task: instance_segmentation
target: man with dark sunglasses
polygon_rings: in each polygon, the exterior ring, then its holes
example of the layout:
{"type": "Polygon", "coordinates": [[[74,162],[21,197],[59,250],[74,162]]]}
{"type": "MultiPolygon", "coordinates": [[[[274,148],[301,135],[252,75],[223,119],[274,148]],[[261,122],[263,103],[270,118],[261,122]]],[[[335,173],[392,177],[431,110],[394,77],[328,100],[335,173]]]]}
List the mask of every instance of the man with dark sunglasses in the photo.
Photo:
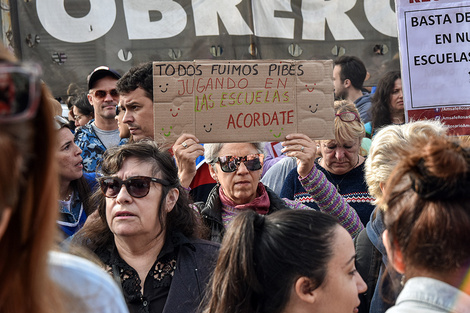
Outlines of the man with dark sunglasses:
{"type": "Polygon", "coordinates": [[[103,154],[108,148],[126,143],[128,139],[121,139],[119,135],[119,131],[116,119],[116,109],[119,99],[119,95],[116,89],[116,82],[121,76],[120,74],[106,66],[100,66],[93,70],[87,79],[88,89],[88,99],[90,103],[94,108],[95,118],[79,129],[75,135],[75,143],[82,149],[83,167],[86,172],[94,172],[103,154]]]}

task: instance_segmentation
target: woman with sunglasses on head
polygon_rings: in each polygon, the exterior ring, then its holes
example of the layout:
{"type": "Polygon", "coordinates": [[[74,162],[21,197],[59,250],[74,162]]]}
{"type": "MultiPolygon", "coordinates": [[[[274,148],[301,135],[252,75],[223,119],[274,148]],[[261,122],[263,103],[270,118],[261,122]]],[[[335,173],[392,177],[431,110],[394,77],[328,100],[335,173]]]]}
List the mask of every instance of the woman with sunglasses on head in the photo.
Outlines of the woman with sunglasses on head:
{"type": "Polygon", "coordinates": [[[211,281],[207,304],[202,313],[255,313],[259,312],[280,313],[319,312],[337,313],[356,312],[359,304],[358,293],[366,291],[366,285],[354,267],[355,251],[351,237],[345,229],[341,227],[334,217],[312,210],[283,210],[264,216],[249,210],[239,214],[233,221],[223,240],[216,268],[211,281]]]}
{"type": "Polygon", "coordinates": [[[470,271],[470,251],[469,247],[470,229],[470,149],[468,145],[451,138],[443,136],[435,136],[421,142],[408,152],[395,169],[385,184],[384,197],[380,204],[385,207],[384,218],[386,229],[382,235],[389,261],[396,271],[402,275],[401,281],[404,286],[397,299],[395,306],[386,311],[390,313],[409,312],[470,312],[470,283],[468,279],[470,271]]]}
{"type": "Polygon", "coordinates": [[[0,46],[0,218],[0,275],[2,279],[0,285],[0,312],[13,312],[17,313],[76,312],[128,312],[117,285],[96,265],[78,257],[55,251],[54,241],[57,234],[56,222],[58,213],[57,200],[58,180],[56,160],[56,132],[53,119],[51,96],[45,85],[41,85],[37,68],[16,63],[4,48],[0,46]]]}
{"type": "Polygon", "coordinates": [[[73,135],[69,127],[68,121],[61,116],[55,116],[55,121],[57,130],[57,142],[58,144],[56,156],[60,180],[59,181],[59,203],[60,215],[57,222],[66,238],[76,233],[84,224],[88,216],[90,216],[93,210],[88,201],[96,184],[96,178],[95,173],[83,173],[83,167],[81,153],[81,149],[75,144],[73,135]]]}
{"type": "MultiPolygon", "coordinates": [[[[339,193],[356,211],[365,226],[369,220],[374,207],[371,203],[373,199],[370,195],[364,177],[364,164],[365,158],[361,154],[361,142],[365,135],[365,129],[359,118],[359,114],[354,104],[344,100],[335,101],[334,107],[336,114],[334,122],[335,128],[335,140],[320,140],[319,147],[321,157],[315,160],[315,165],[327,178],[336,188],[339,193]]],[[[297,169],[293,169],[286,178],[280,194],[283,197],[301,202],[310,207],[319,210],[318,204],[304,188],[298,178],[297,169]]]]}
{"type": "MultiPolygon", "coordinates": [[[[253,210],[261,214],[270,214],[281,209],[312,209],[297,201],[280,198],[260,181],[263,163],[263,156],[262,143],[218,143],[205,145],[205,158],[213,178],[217,181],[217,185],[211,191],[205,204],[197,204],[204,221],[211,231],[210,240],[220,242],[228,225],[237,214],[246,210],[253,210]]],[[[302,134],[289,134],[283,144],[283,151],[287,156],[296,157],[297,161],[297,178],[307,191],[311,197],[315,199],[319,205],[321,211],[337,217],[342,226],[346,228],[352,236],[357,236],[363,226],[357,214],[336,191],[335,187],[327,180],[325,175],[314,166],[314,157],[316,153],[316,143],[308,137],[302,134]]]]}
{"type": "Polygon", "coordinates": [[[161,151],[153,141],[144,140],[107,150],[102,161],[99,183],[101,191],[95,194],[98,207],[99,217],[84,226],[74,239],[90,248],[106,266],[107,271],[121,284],[126,301],[131,312],[151,312],[194,313],[203,298],[203,292],[215,265],[218,251],[218,245],[197,238],[201,235],[201,224],[197,219],[197,213],[189,205],[189,200],[179,181],[175,164],[169,153],[161,151]]]}

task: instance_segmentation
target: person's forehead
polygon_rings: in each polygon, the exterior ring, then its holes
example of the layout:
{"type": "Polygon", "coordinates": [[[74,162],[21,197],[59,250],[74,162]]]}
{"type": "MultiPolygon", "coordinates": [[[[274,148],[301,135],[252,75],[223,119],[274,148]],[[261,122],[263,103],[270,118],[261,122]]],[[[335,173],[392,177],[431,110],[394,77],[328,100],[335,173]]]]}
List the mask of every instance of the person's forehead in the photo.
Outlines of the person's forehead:
{"type": "Polygon", "coordinates": [[[123,105],[128,105],[126,104],[137,102],[141,104],[144,104],[148,103],[152,105],[153,104],[151,99],[147,97],[146,92],[140,87],[136,89],[125,94],[121,94],[120,97],[120,104],[123,105]]]}
{"type": "Polygon", "coordinates": [[[250,143],[225,143],[219,152],[219,155],[224,155],[228,154],[232,155],[243,156],[247,154],[254,154],[258,153],[257,149],[250,143]]]}

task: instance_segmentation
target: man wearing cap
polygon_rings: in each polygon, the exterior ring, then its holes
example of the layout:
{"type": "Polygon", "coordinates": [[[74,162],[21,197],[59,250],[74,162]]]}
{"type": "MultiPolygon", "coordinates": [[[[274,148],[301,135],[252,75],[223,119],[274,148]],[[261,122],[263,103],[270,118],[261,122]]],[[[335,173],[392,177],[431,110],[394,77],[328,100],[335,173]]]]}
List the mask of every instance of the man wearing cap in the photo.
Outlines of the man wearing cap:
{"type": "Polygon", "coordinates": [[[88,97],[89,102],[94,108],[95,118],[79,129],[75,135],[75,143],[82,149],[83,169],[87,172],[95,172],[98,164],[107,148],[126,143],[126,139],[121,140],[117,123],[115,119],[116,109],[119,99],[119,95],[116,89],[116,82],[121,76],[120,74],[106,66],[100,66],[93,70],[87,78],[89,92],[88,97]]]}

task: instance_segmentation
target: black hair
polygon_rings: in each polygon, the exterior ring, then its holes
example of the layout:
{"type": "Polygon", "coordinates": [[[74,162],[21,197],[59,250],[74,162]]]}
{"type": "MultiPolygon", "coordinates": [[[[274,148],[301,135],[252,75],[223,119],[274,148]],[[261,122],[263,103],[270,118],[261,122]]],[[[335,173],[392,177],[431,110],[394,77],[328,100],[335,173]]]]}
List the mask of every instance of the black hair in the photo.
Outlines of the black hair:
{"type": "Polygon", "coordinates": [[[367,71],[365,66],[363,62],[357,57],[353,56],[341,56],[334,61],[334,65],[338,65],[341,67],[340,76],[341,81],[344,81],[345,79],[349,79],[354,88],[358,89],[362,89],[363,84],[365,79],[367,75],[367,71]]]}
{"type": "Polygon", "coordinates": [[[133,67],[120,78],[117,82],[116,87],[117,91],[121,94],[126,94],[135,90],[140,87],[144,90],[147,97],[153,101],[153,69],[152,62],[147,62],[133,67]]]}

